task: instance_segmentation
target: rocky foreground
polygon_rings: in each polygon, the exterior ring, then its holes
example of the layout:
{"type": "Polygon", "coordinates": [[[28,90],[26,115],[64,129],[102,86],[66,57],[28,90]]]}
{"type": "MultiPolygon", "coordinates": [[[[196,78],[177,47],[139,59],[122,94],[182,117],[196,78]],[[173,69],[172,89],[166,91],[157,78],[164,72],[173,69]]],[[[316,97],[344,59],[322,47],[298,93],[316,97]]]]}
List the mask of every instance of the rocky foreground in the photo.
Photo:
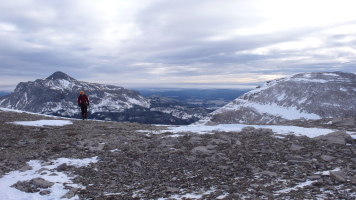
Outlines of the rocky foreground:
{"type": "MultiPolygon", "coordinates": [[[[28,169],[27,160],[40,160],[47,161],[59,158],[90,158],[98,155],[99,161],[86,167],[75,167],[64,164],[58,167],[56,171],[62,171],[74,177],[74,182],[85,187],[79,188],[67,187],[68,192],[65,198],[71,199],[76,195],[83,199],[189,199],[186,194],[200,194],[199,199],[356,199],[356,150],[355,141],[344,131],[338,131],[323,137],[313,138],[291,135],[277,135],[269,129],[258,129],[248,127],[239,132],[217,132],[201,135],[189,132],[179,133],[180,137],[172,137],[173,133],[154,134],[165,127],[133,123],[129,123],[71,120],[73,124],[59,127],[48,126],[42,127],[25,126],[8,123],[15,121],[30,121],[42,119],[53,119],[48,117],[22,113],[0,111],[0,178],[10,171],[28,169]],[[148,130],[143,132],[137,130],[148,130]]],[[[39,192],[42,186],[41,195],[48,195],[51,191],[42,189],[51,185],[51,180],[38,180],[34,179],[27,182],[19,182],[12,186],[24,192],[39,192]]],[[[345,129],[340,124],[338,129],[345,129]]],[[[349,122],[346,128],[350,128],[349,122]]]]}

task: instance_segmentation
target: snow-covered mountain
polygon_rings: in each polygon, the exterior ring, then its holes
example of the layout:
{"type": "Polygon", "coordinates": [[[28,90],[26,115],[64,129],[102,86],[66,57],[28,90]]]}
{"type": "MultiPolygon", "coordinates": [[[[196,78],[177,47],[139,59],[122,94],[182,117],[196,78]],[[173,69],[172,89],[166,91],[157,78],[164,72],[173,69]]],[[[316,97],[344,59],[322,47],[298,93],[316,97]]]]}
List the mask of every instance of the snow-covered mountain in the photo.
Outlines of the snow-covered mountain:
{"type": "Polygon", "coordinates": [[[14,109],[38,113],[70,117],[79,117],[79,109],[77,105],[77,99],[79,91],[83,90],[88,95],[91,102],[89,109],[89,118],[112,120],[113,121],[127,121],[145,123],[183,124],[188,124],[198,120],[207,115],[206,109],[196,108],[193,113],[191,106],[187,106],[174,101],[167,98],[163,100],[158,97],[151,99],[143,97],[139,92],[132,90],[128,90],[122,87],[79,81],[62,72],[56,72],[45,79],[38,79],[34,81],[19,83],[13,93],[9,95],[0,98],[0,107],[4,107],[14,109]]]}
{"type": "Polygon", "coordinates": [[[286,77],[265,82],[254,90],[248,92],[221,108],[213,112],[205,119],[200,122],[209,121],[224,124],[238,123],[255,124],[270,124],[277,123],[288,120],[301,119],[341,118],[344,117],[356,117],[356,74],[337,72],[318,72],[316,73],[301,73],[286,77]]]}

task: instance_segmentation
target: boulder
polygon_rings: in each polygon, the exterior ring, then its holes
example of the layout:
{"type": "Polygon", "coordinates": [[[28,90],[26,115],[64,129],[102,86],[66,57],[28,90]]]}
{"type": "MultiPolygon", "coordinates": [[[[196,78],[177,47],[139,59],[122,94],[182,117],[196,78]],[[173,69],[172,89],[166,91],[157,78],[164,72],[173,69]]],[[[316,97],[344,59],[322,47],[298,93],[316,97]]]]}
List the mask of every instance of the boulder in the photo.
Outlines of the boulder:
{"type": "Polygon", "coordinates": [[[329,171],[330,175],[331,178],[336,181],[342,183],[346,182],[347,180],[346,176],[342,170],[338,170],[340,171],[329,171]]]}
{"type": "Polygon", "coordinates": [[[44,190],[39,193],[41,195],[49,195],[51,192],[48,190],[44,190]]]}
{"type": "Polygon", "coordinates": [[[79,189],[80,188],[75,188],[74,187],[70,188],[70,189],[66,194],[61,197],[61,199],[64,198],[70,199],[74,197],[76,193],[79,189]]]}
{"type": "Polygon", "coordinates": [[[321,178],[321,175],[310,175],[312,176],[307,176],[307,179],[312,180],[317,180],[321,178]]]}
{"type": "Polygon", "coordinates": [[[276,172],[266,171],[261,172],[262,175],[265,175],[273,177],[277,177],[278,176],[276,172]]]}
{"type": "Polygon", "coordinates": [[[322,155],[319,157],[325,161],[328,161],[329,162],[333,160],[334,158],[335,160],[335,157],[326,155],[322,155]]]}
{"type": "Polygon", "coordinates": [[[204,124],[207,126],[215,126],[219,125],[219,123],[211,121],[209,121],[204,124]]]}
{"type": "Polygon", "coordinates": [[[287,161],[287,165],[292,165],[307,164],[311,163],[311,161],[304,158],[300,156],[298,156],[288,155],[287,157],[286,155],[286,159],[289,161],[287,161]]]}
{"type": "Polygon", "coordinates": [[[209,145],[207,146],[199,146],[192,149],[191,152],[194,153],[209,154],[217,152],[214,150],[212,150],[216,147],[213,145],[209,145]]]}
{"type": "Polygon", "coordinates": [[[355,185],[356,185],[356,176],[351,176],[350,179],[351,182],[355,185]]]}
{"type": "Polygon", "coordinates": [[[18,170],[22,172],[29,170],[32,170],[32,168],[29,164],[28,166],[28,163],[27,163],[18,170]]]}
{"type": "Polygon", "coordinates": [[[242,132],[248,132],[253,131],[256,129],[252,126],[247,126],[241,129],[242,132]]]}
{"type": "Polygon", "coordinates": [[[291,150],[294,151],[296,151],[304,148],[305,147],[299,146],[301,145],[292,144],[291,146],[291,150]]]}
{"type": "Polygon", "coordinates": [[[288,160],[293,160],[302,161],[306,161],[306,159],[300,156],[287,155],[286,158],[288,160]]]}
{"type": "Polygon", "coordinates": [[[336,125],[347,126],[355,126],[355,119],[353,118],[335,118],[332,120],[332,124],[336,125]]]}
{"type": "Polygon", "coordinates": [[[15,184],[11,186],[21,191],[29,193],[39,192],[41,188],[42,189],[45,189],[50,187],[54,185],[56,183],[47,181],[45,179],[41,178],[35,178],[28,181],[19,181],[15,184]]]}
{"type": "Polygon", "coordinates": [[[50,182],[45,180],[46,179],[40,178],[35,178],[33,179],[29,182],[35,186],[35,187],[42,188],[47,188],[52,186],[53,184],[54,186],[54,182],[50,182]]]}
{"type": "Polygon", "coordinates": [[[57,171],[66,171],[66,170],[68,167],[67,163],[64,163],[62,164],[57,167],[57,171]]]}
{"type": "Polygon", "coordinates": [[[97,145],[90,147],[89,148],[90,151],[103,151],[104,147],[105,147],[105,143],[98,143],[97,145]]]}
{"type": "Polygon", "coordinates": [[[353,138],[343,130],[339,131],[337,131],[330,133],[329,134],[316,137],[313,139],[317,139],[324,140],[330,143],[343,144],[349,143],[351,144],[355,143],[353,142],[353,138]]]}
{"type": "Polygon", "coordinates": [[[180,191],[180,189],[179,188],[171,187],[167,187],[166,190],[166,192],[171,193],[176,193],[180,191]]]}

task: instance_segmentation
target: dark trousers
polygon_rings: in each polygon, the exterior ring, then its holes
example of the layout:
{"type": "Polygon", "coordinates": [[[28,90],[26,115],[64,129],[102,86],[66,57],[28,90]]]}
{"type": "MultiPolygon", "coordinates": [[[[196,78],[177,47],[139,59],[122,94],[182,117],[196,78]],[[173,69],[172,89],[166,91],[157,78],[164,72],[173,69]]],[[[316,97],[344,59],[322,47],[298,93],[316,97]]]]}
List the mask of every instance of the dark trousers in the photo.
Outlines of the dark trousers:
{"type": "Polygon", "coordinates": [[[82,114],[82,118],[85,119],[87,118],[87,105],[85,104],[80,104],[82,114]]]}

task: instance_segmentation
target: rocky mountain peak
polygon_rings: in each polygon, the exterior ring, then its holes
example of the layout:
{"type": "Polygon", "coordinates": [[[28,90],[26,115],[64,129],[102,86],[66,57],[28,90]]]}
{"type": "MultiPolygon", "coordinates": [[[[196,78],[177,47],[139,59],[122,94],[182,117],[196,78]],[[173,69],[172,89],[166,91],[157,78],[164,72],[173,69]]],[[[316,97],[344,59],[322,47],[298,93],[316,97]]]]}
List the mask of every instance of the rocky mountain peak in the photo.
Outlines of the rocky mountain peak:
{"type": "Polygon", "coordinates": [[[77,80],[64,73],[60,71],[58,71],[54,73],[50,76],[45,79],[50,80],[65,80],[72,81],[77,80]]]}
{"type": "Polygon", "coordinates": [[[77,102],[79,91],[83,90],[88,96],[90,100],[89,119],[96,119],[116,121],[127,121],[143,123],[162,124],[188,124],[196,121],[207,115],[207,110],[200,108],[194,108],[167,98],[159,97],[152,99],[145,98],[138,92],[133,90],[129,90],[119,86],[91,83],[77,80],[60,71],[57,71],[47,78],[33,81],[19,83],[14,92],[10,95],[4,97],[0,97],[0,107],[4,107],[14,109],[32,112],[59,116],[80,118],[77,102]]]}

